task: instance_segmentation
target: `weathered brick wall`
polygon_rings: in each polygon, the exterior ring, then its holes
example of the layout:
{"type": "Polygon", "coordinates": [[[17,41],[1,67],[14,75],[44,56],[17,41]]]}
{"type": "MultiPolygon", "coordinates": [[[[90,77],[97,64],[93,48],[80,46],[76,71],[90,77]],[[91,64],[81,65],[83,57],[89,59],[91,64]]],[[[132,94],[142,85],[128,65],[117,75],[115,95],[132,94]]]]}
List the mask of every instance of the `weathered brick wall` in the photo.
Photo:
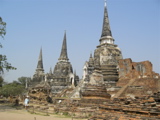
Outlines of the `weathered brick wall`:
{"type": "Polygon", "coordinates": [[[119,60],[119,80],[116,85],[123,88],[125,86],[126,90],[122,92],[121,96],[125,97],[130,96],[137,96],[148,95],[159,91],[160,82],[160,78],[159,74],[154,72],[152,67],[152,63],[150,61],[134,62],[129,58],[127,59],[123,59],[119,60]],[[131,80],[134,80],[134,82],[130,84],[129,84],[131,80]]]}
{"type": "Polygon", "coordinates": [[[120,79],[123,78],[151,78],[155,77],[153,78],[158,78],[159,76],[159,74],[158,74],[153,71],[152,64],[150,61],[134,62],[129,58],[125,59],[123,59],[119,60],[119,75],[120,79]]]}

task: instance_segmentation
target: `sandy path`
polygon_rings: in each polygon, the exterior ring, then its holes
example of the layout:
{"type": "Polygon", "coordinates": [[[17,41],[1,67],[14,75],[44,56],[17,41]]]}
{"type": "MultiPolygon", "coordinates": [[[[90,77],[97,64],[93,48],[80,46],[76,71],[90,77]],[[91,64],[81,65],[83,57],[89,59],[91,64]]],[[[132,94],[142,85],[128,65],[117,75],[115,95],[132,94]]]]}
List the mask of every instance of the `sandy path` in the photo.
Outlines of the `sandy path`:
{"type": "MultiPolygon", "coordinates": [[[[62,116],[51,115],[47,116],[32,114],[30,113],[26,110],[25,109],[17,110],[14,108],[4,105],[0,105],[0,120],[73,120],[71,119],[73,118],[69,118],[62,116]]],[[[79,120],[81,119],[72,119],[74,120],[79,120]]]]}
{"type": "Polygon", "coordinates": [[[72,118],[65,118],[61,117],[63,118],[57,118],[59,117],[51,115],[49,116],[45,116],[33,114],[31,114],[24,110],[19,110],[21,111],[17,110],[10,110],[12,111],[8,111],[0,112],[0,120],[72,120],[72,118]]]}

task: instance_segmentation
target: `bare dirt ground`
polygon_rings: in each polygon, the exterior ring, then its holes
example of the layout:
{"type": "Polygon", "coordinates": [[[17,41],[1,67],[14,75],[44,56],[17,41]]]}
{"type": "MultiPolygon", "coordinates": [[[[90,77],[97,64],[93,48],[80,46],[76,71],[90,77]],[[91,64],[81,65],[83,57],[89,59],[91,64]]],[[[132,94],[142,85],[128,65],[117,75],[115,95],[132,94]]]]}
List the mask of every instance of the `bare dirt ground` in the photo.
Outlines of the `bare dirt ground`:
{"type": "Polygon", "coordinates": [[[0,120],[79,120],[81,119],[76,119],[68,118],[64,116],[51,115],[47,116],[34,114],[29,113],[27,110],[23,109],[17,109],[5,104],[0,104],[0,120]]]}

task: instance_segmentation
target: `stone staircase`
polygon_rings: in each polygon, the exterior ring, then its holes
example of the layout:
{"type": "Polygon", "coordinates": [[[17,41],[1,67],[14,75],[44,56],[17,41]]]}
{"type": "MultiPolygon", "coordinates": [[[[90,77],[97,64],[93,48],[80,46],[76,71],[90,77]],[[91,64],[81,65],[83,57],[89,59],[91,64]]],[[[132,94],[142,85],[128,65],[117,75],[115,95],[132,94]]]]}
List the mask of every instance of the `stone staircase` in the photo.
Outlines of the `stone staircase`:
{"type": "Polygon", "coordinates": [[[135,81],[135,79],[131,79],[128,83],[129,84],[127,84],[120,89],[115,95],[115,96],[112,97],[112,99],[120,97],[124,91],[128,88],[128,86],[132,85],[135,81]]]}

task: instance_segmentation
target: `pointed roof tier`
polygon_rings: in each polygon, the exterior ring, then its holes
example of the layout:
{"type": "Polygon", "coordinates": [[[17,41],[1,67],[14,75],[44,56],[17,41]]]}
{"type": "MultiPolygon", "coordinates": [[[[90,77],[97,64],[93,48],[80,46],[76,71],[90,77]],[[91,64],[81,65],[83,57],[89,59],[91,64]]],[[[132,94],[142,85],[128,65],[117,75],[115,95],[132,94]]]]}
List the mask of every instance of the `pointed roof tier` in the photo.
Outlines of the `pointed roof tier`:
{"type": "Polygon", "coordinates": [[[65,30],[64,37],[62,47],[60,56],[58,60],[61,61],[68,61],[69,59],[68,60],[67,49],[67,45],[66,36],[66,32],[65,30]]]}
{"type": "Polygon", "coordinates": [[[93,66],[94,65],[94,61],[92,55],[92,53],[90,53],[89,64],[88,62],[89,66],[93,66]]]}
{"type": "Polygon", "coordinates": [[[109,22],[108,14],[106,4],[105,2],[104,11],[104,13],[103,24],[102,28],[103,27],[102,29],[102,33],[101,37],[108,36],[112,36],[112,35],[109,22]]]}
{"type": "Polygon", "coordinates": [[[50,74],[52,74],[52,68],[50,67],[49,75],[50,74]]]}
{"type": "Polygon", "coordinates": [[[42,49],[41,47],[39,56],[36,70],[35,74],[40,75],[44,75],[43,63],[42,54],[42,49]]]}
{"type": "Polygon", "coordinates": [[[101,44],[105,43],[114,44],[114,38],[113,40],[112,35],[110,27],[108,15],[106,2],[105,0],[104,11],[104,16],[103,21],[102,32],[100,40],[101,44]]]}
{"type": "Polygon", "coordinates": [[[41,48],[38,61],[37,68],[38,71],[40,69],[44,71],[43,69],[43,65],[42,52],[42,48],[41,48]]]}

